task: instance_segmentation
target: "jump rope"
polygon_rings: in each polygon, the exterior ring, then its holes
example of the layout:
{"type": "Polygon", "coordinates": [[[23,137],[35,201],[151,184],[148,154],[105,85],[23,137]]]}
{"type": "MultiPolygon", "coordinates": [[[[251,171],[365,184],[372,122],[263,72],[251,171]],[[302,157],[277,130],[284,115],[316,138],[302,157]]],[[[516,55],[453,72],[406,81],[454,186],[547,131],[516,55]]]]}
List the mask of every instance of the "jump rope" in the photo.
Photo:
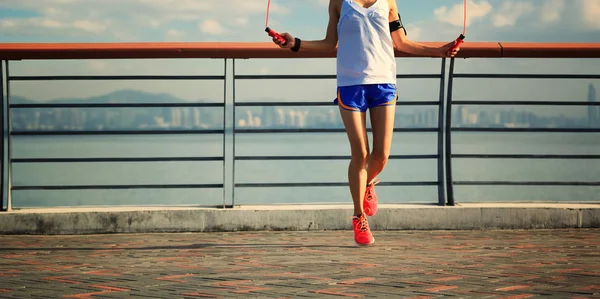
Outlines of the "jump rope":
{"type": "MultiPolygon", "coordinates": [[[[448,51],[451,52],[458,48],[464,41],[466,32],[467,22],[467,0],[464,0],[463,9],[463,31],[461,35],[455,40],[455,45],[448,51]]],[[[266,22],[265,27],[266,27],[265,31],[267,32],[269,36],[274,37],[285,45],[286,41],[278,32],[274,31],[268,27],[269,16],[270,6],[271,0],[268,0],[266,16],[266,22]]],[[[377,1],[383,1],[379,0],[377,1]]]]}
{"type": "Polygon", "coordinates": [[[455,40],[455,45],[448,51],[451,52],[459,47],[464,41],[466,33],[467,21],[467,0],[464,0],[463,7],[463,31],[461,35],[455,40]]]}
{"type": "Polygon", "coordinates": [[[266,22],[265,27],[266,27],[265,31],[269,34],[268,35],[275,38],[281,42],[285,44],[284,45],[287,43],[285,39],[278,33],[274,31],[268,27],[269,15],[271,0],[268,0],[266,16],[266,22]]]}

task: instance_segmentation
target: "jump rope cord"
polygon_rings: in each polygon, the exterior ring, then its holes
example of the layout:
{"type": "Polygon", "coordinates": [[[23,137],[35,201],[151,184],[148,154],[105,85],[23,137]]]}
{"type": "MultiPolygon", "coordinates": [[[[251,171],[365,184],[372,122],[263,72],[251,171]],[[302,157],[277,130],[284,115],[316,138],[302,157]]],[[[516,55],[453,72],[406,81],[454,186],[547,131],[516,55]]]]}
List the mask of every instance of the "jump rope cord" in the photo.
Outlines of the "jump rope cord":
{"type": "Polygon", "coordinates": [[[464,22],[463,29],[463,33],[462,31],[463,36],[466,35],[467,19],[467,0],[464,0],[463,9],[463,18],[464,22]]]}
{"type": "Polygon", "coordinates": [[[265,27],[268,27],[268,23],[269,17],[270,6],[271,0],[268,0],[267,8],[266,17],[266,22],[265,27]]]}

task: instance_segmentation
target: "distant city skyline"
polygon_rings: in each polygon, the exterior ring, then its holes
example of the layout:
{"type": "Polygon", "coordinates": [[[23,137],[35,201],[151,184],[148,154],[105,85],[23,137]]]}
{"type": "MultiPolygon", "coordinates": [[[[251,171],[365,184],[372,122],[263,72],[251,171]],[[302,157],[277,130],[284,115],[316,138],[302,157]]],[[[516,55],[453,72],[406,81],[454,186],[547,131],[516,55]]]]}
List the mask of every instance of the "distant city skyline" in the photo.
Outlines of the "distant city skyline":
{"type": "MultiPolygon", "coordinates": [[[[223,129],[223,108],[173,107],[166,108],[13,108],[11,122],[13,130],[93,130],[150,129],[223,129]]],[[[600,127],[600,106],[588,106],[587,113],[579,117],[568,117],[560,113],[554,116],[542,116],[535,112],[527,109],[512,107],[485,107],[454,105],[452,126],[472,127],[600,127]]],[[[262,107],[237,107],[235,125],[239,128],[339,128],[343,127],[337,108],[332,102],[332,106],[304,107],[266,106],[262,107]]],[[[52,101],[58,103],[177,103],[186,101],[168,94],[155,94],[133,90],[121,90],[105,95],[89,99],[84,98],[52,101]]],[[[438,108],[401,106],[396,112],[396,127],[437,127],[438,108]]],[[[588,87],[588,101],[596,102],[596,89],[591,82],[588,87]]],[[[13,96],[11,104],[24,104],[37,102],[18,96],[13,96]]],[[[227,112],[231,110],[231,105],[227,104],[227,112]]]]}
{"type": "MultiPolygon", "coordinates": [[[[600,106],[588,106],[588,122],[591,127],[596,127],[594,126],[600,125],[600,106]]],[[[589,84],[588,93],[588,101],[590,102],[594,102],[594,104],[597,100],[597,93],[595,87],[592,83],[589,84]]]]}

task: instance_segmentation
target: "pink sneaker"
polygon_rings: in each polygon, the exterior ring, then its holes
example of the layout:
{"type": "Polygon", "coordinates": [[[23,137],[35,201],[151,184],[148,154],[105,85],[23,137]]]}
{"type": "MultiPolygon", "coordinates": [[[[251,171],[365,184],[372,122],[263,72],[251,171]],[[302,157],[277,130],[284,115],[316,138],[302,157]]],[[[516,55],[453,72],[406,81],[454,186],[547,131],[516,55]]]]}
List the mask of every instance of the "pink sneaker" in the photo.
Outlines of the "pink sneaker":
{"type": "Polygon", "coordinates": [[[361,245],[369,245],[373,244],[375,240],[369,227],[367,219],[364,213],[360,217],[354,216],[352,217],[354,233],[355,240],[356,244],[361,245]]]}
{"type": "Polygon", "coordinates": [[[379,183],[379,179],[376,178],[373,182],[373,183],[368,186],[367,186],[364,199],[363,206],[364,211],[367,216],[373,216],[376,214],[378,205],[378,199],[375,190],[375,185],[379,183]]]}

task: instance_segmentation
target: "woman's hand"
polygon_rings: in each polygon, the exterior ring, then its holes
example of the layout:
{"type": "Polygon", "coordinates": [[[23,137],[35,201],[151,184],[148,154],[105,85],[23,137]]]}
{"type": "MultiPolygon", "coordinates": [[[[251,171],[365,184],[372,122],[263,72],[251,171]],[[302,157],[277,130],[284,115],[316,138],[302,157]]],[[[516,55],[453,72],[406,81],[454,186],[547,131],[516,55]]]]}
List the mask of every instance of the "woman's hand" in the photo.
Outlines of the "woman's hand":
{"type": "Polygon", "coordinates": [[[285,40],[287,42],[282,42],[276,38],[274,36],[273,38],[273,42],[282,48],[290,48],[294,47],[295,43],[295,38],[291,35],[289,33],[285,32],[280,34],[285,40]]]}
{"type": "Polygon", "coordinates": [[[457,49],[452,49],[456,44],[456,41],[453,41],[439,48],[440,53],[439,53],[441,57],[450,57],[452,58],[456,56],[460,50],[460,47],[455,48],[457,49]]]}

